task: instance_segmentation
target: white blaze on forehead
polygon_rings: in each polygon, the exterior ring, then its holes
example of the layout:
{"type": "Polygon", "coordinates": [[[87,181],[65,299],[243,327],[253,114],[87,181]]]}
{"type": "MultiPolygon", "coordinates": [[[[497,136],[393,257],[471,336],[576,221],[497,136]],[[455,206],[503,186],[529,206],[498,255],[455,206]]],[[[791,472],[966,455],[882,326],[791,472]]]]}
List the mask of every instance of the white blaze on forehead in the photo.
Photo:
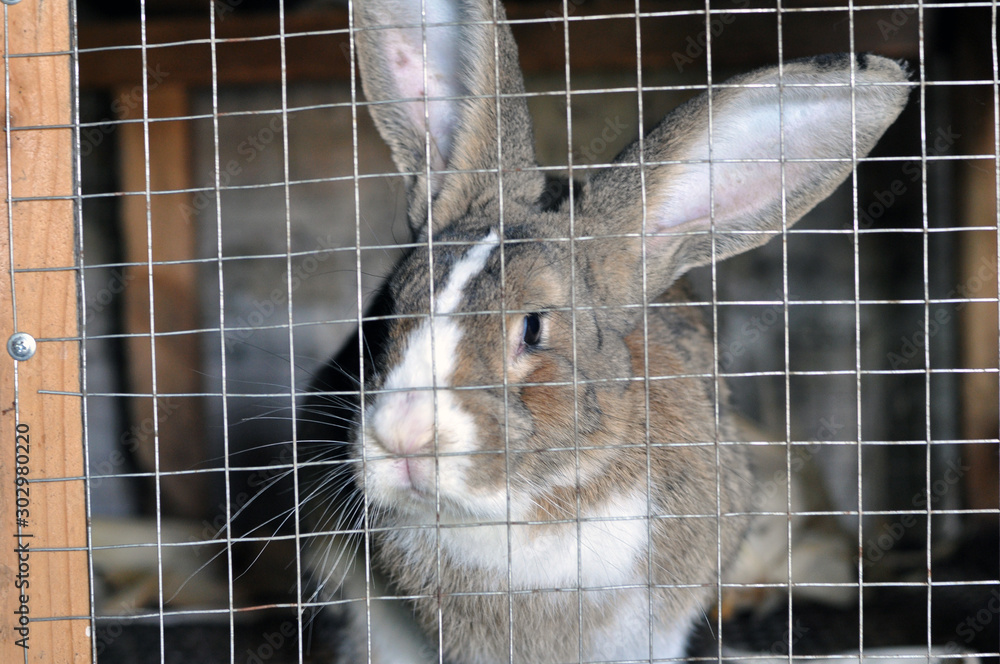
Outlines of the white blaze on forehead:
{"type": "Polygon", "coordinates": [[[454,265],[445,287],[437,297],[435,301],[435,313],[439,315],[453,313],[460,303],[462,294],[469,281],[483,270],[488,259],[494,248],[498,246],[499,242],[496,231],[492,229],[488,234],[467,252],[465,256],[454,265]]]}
{"type": "Polygon", "coordinates": [[[402,362],[393,369],[386,380],[385,389],[425,389],[435,386],[446,386],[452,377],[457,349],[461,336],[461,330],[452,315],[459,306],[468,283],[483,270],[492,251],[500,242],[495,230],[491,230],[488,234],[467,252],[453,267],[444,287],[435,298],[433,322],[423,322],[411,333],[402,362]]]}

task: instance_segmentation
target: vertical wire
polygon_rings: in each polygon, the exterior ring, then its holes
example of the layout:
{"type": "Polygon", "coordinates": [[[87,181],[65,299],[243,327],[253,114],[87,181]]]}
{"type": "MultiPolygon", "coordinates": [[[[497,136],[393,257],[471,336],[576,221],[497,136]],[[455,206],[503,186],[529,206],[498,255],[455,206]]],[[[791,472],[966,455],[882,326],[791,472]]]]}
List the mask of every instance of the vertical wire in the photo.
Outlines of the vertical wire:
{"type": "Polygon", "coordinates": [[[570,276],[570,326],[573,403],[573,424],[575,491],[576,532],[578,636],[577,640],[578,656],[582,660],[583,650],[583,634],[582,523],[582,501],[580,489],[581,473],[579,442],[579,391],[577,365],[577,332],[576,321],[577,307],[576,288],[575,203],[574,188],[572,184],[574,163],[572,147],[572,84],[570,62],[570,44],[568,0],[563,0],[564,74],[566,105],[567,139],[567,168],[569,180],[568,192],[569,225],[568,229],[570,276]]]}
{"type": "Polygon", "coordinates": [[[925,495],[928,499],[925,507],[927,512],[925,529],[926,597],[926,652],[929,659],[932,645],[931,622],[933,570],[931,564],[932,512],[931,497],[932,469],[931,385],[930,337],[928,330],[930,322],[929,214],[928,210],[927,167],[926,87],[922,84],[926,81],[924,14],[923,0],[918,0],[918,50],[920,81],[920,141],[923,176],[921,180],[921,197],[923,308],[924,356],[925,458],[925,495]]]}
{"type": "Polygon", "coordinates": [[[228,619],[230,661],[235,661],[235,615],[231,520],[232,516],[230,451],[227,372],[225,313],[224,275],[222,229],[221,180],[218,87],[218,74],[216,28],[216,4],[212,1],[209,13],[211,68],[212,123],[213,133],[213,187],[215,200],[217,256],[217,271],[219,298],[219,338],[222,417],[225,523],[228,619]]]}
{"type": "MultiPolygon", "coordinates": [[[[17,315],[17,299],[14,281],[15,274],[14,265],[14,248],[12,178],[11,167],[11,139],[10,84],[9,25],[8,18],[9,5],[4,4],[3,9],[4,30],[3,35],[4,87],[5,106],[4,123],[5,140],[6,196],[8,235],[9,239],[8,253],[11,290],[13,329],[18,332],[17,315]]],[[[16,418],[18,413],[16,406],[17,400],[17,362],[14,365],[15,409],[16,418]]]]}
{"type": "Polygon", "coordinates": [[[150,131],[148,69],[148,53],[146,15],[146,0],[140,0],[140,48],[142,67],[142,119],[144,166],[144,199],[145,203],[147,250],[147,278],[149,313],[151,378],[152,420],[153,424],[155,519],[157,567],[157,605],[159,636],[159,648],[161,660],[165,660],[164,607],[164,580],[162,548],[162,505],[160,455],[160,439],[158,409],[156,335],[154,295],[152,240],[152,205],[150,157],[150,131]]]}
{"type": "Polygon", "coordinates": [[[785,416],[785,439],[786,515],[786,552],[787,632],[787,660],[792,663],[794,655],[793,645],[794,623],[793,607],[794,583],[792,559],[792,538],[793,534],[792,515],[792,447],[791,406],[790,324],[788,257],[788,239],[786,166],[784,96],[783,10],[781,0],[777,1],[776,8],[776,30],[778,65],[779,172],[782,273],[782,303],[785,416]]]}
{"type": "MultiPolygon", "coordinates": [[[[366,428],[365,388],[366,380],[363,328],[364,318],[361,223],[359,181],[359,150],[357,109],[358,103],[356,61],[356,30],[354,20],[354,0],[348,0],[348,35],[350,83],[350,101],[352,140],[352,169],[355,218],[355,264],[357,321],[358,325],[357,338],[359,360],[359,375],[358,379],[359,429],[361,437],[366,428]]],[[[361,517],[363,558],[365,581],[365,591],[366,661],[371,664],[371,585],[371,534],[369,516],[369,499],[367,490],[362,486],[361,497],[361,517]]],[[[360,442],[358,446],[361,456],[361,478],[367,478],[367,446],[360,442]]]]}
{"type": "Polygon", "coordinates": [[[646,545],[647,567],[646,571],[647,589],[647,613],[648,617],[647,632],[650,660],[654,658],[654,593],[658,589],[654,579],[653,547],[652,471],[652,430],[650,404],[650,391],[649,344],[647,264],[647,206],[644,121],[640,0],[635,0],[636,80],[638,131],[640,218],[640,269],[643,336],[644,430],[646,465],[646,545]]]}
{"type": "MultiPolygon", "coordinates": [[[[429,306],[428,321],[431,361],[431,377],[434,477],[435,523],[435,546],[436,582],[440,591],[441,586],[442,555],[439,438],[439,409],[437,368],[435,359],[435,345],[434,322],[436,313],[434,267],[434,236],[432,183],[430,106],[428,60],[428,35],[427,12],[429,0],[420,0],[420,18],[422,61],[422,77],[424,124],[425,186],[427,225],[428,283],[428,294],[429,306]]],[[[444,664],[443,657],[442,596],[439,591],[437,599],[437,624],[438,658],[440,664],[444,664]]],[[[462,22],[459,15],[457,30],[461,30],[462,22]]],[[[461,104],[461,100],[453,100],[453,103],[461,104]]]]}
{"type": "MultiPolygon", "coordinates": [[[[863,528],[864,522],[863,483],[862,376],[860,285],[860,239],[859,200],[857,167],[858,163],[856,126],[856,72],[855,13],[854,0],[848,0],[850,71],[851,154],[852,171],[851,182],[853,227],[852,238],[852,254],[855,338],[855,393],[857,476],[856,506],[857,510],[857,551],[863,551],[863,528]]],[[[857,558],[858,590],[858,656],[862,658],[864,647],[864,598],[864,557],[859,553],[857,558]]]]}
{"type": "MultiPolygon", "coordinates": [[[[6,201],[9,247],[9,270],[12,310],[13,331],[18,332],[14,258],[13,200],[11,162],[11,131],[9,27],[8,5],[4,3],[3,10],[4,29],[3,34],[4,88],[5,106],[4,119],[6,194],[6,201]]],[[[15,417],[15,430],[20,422],[19,361],[13,360],[13,406],[15,417]]],[[[17,544],[22,544],[22,526],[18,524],[16,534],[17,544]]],[[[24,648],[23,663],[28,663],[28,649],[24,648]]]]}
{"type": "Polygon", "coordinates": [[[710,254],[711,300],[713,360],[712,373],[715,396],[713,404],[716,502],[715,506],[716,524],[716,541],[715,562],[717,579],[716,600],[719,609],[716,613],[716,648],[718,659],[722,661],[723,638],[722,633],[722,512],[721,495],[722,477],[720,439],[721,414],[719,365],[718,274],[717,244],[715,204],[715,173],[714,168],[715,146],[714,142],[715,108],[713,84],[711,12],[710,0],[705,0],[705,44],[706,66],[706,91],[708,123],[707,136],[708,158],[709,220],[710,254]]]}
{"type": "Polygon", "coordinates": [[[286,28],[285,21],[285,1],[279,0],[280,87],[282,130],[283,201],[285,217],[287,318],[288,327],[289,379],[289,398],[292,415],[291,420],[293,502],[292,506],[295,549],[295,576],[297,648],[298,661],[303,662],[303,626],[302,551],[301,516],[300,512],[301,496],[299,469],[299,442],[297,436],[296,398],[294,324],[292,253],[292,236],[290,202],[289,132],[288,122],[286,28]]]}
{"type": "Polygon", "coordinates": [[[218,272],[220,325],[219,329],[221,362],[221,393],[222,399],[224,486],[225,524],[228,616],[230,661],[235,661],[234,582],[232,552],[232,535],[231,522],[232,516],[230,483],[231,479],[226,367],[224,279],[223,274],[222,218],[220,176],[220,146],[218,120],[218,82],[216,33],[215,16],[216,9],[214,1],[210,6],[209,14],[211,66],[211,92],[212,102],[214,195],[216,211],[218,272]]]}
{"type": "Polygon", "coordinates": [[[78,278],[78,323],[80,334],[80,372],[82,435],[85,515],[85,540],[89,586],[89,618],[91,650],[91,662],[97,661],[95,572],[93,558],[92,507],[89,432],[87,353],[87,318],[85,314],[86,293],[83,215],[83,204],[80,126],[81,122],[80,101],[78,23],[76,0],[69,0],[71,89],[71,106],[74,222],[76,231],[76,238],[78,278]]]}
{"type": "Polygon", "coordinates": [[[504,351],[501,360],[502,372],[501,393],[503,400],[503,434],[505,469],[504,481],[505,485],[507,557],[508,656],[508,661],[513,664],[514,657],[513,602],[513,575],[512,571],[513,551],[513,535],[511,489],[510,484],[510,462],[509,411],[508,407],[509,391],[509,376],[507,356],[507,317],[505,243],[505,216],[503,178],[503,154],[502,99],[499,36],[502,29],[510,30],[509,21],[505,29],[497,19],[500,0],[493,0],[492,7],[494,20],[493,41],[493,55],[495,90],[494,107],[496,118],[495,128],[497,139],[497,168],[499,211],[498,230],[499,239],[498,248],[500,263],[500,316],[501,336],[499,347],[504,351]]]}
{"type": "MultiPolygon", "coordinates": [[[[15,281],[14,257],[15,253],[14,249],[15,239],[13,224],[13,200],[12,189],[10,81],[9,24],[9,5],[3,4],[4,29],[3,34],[4,87],[5,106],[4,121],[5,152],[6,202],[9,247],[8,265],[10,282],[10,295],[12,306],[12,316],[13,330],[18,332],[17,313],[17,301],[15,281]]],[[[13,405],[15,416],[15,425],[20,424],[19,373],[19,363],[15,360],[13,364],[13,405]]],[[[21,540],[21,526],[17,526],[18,544],[21,540]]],[[[25,662],[27,662],[28,651],[25,649],[25,662]]]]}

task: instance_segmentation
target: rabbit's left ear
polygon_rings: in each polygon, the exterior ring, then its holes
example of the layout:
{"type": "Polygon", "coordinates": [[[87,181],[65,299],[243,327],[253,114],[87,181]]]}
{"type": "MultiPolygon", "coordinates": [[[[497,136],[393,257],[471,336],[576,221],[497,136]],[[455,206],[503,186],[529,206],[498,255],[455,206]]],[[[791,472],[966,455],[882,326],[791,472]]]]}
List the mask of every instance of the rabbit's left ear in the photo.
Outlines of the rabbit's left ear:
{"type": "Polygon", "coordinates": [[[757,247],[793,224],[846,179],[858,158],[864,157],[900,113],[910,92],[907,73],[898,63],[880,56],[843,54],[788,62],[782,68],[763,69],[731,80],[681,106],[644,138],[641,153],[637,142],[620,155],[613,166],[597,173],[587,185],[581,224],[587,235],[598,239],[588,257],[598,280],[608,273],[605,298],[635,302],[643,268],[646,272],[648,293],[659,294],[686,270],[757,247]],[[629,258],[602,247],[600,237],[629,237],[645,236],[645,266],[637,265],[637,250],[629,258]]]}
{"type": "Polygon", "coordinates": [[[534,142],[516,48],[501,5],[490,0],[357,0],[355,4],[356,41],[363,88],[378,130],[391,149],[396,167],[407,176],[410,224],[417,238],[427,237],[429,215],[435,231],[450,225],[476,202],[500,196],[498,170],[502,170],[504,195],[532,204],[539,198],[545,180],[535,167],[534,142]]]}

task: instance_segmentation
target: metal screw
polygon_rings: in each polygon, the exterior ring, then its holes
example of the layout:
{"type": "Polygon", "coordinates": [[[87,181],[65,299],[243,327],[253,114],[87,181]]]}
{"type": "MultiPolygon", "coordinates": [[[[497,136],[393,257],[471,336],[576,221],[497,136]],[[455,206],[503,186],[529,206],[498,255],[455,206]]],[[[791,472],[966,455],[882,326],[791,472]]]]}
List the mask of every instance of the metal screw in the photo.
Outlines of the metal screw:
{"type": "Polygon", "coordinates": [[[12,334],[7,343],[7,348],[8,352],[12,358],[18,361],[24,361],[30,359],[35,354],[36,348],[36,340],[30,335],[23,332],[12,334]]]}

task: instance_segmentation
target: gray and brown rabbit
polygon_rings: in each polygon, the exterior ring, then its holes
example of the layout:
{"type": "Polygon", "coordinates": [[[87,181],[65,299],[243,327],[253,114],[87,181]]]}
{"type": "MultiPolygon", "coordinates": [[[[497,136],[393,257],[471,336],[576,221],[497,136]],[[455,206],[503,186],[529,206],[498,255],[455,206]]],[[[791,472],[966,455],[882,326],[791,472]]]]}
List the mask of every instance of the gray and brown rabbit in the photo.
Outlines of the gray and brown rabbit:
{"type": "Polygon", "coordinates": [[[790,226],[843,182],[902,110],[910,90],[906,71],[895,62],[878,56],[822,56],[735,77],[684,104],[604,168],[593,170],[580,191],[555,210],[542,209],[545,176],[536,166],[532,131],[516,49],[501,6],[483,0],[356,0],[354,14],[356,47],[367,105],[407,184],[410,224],[417,243],[391,273],[383,293],[382,346],[368,369],[350,443],[343,452],[364,509],[351,512],[352,525],[371,533],[366,545],[392,585],[384,593],[408,598],[398,615],[410,620],[411,641],[401,646],[379,621],[392,614],[377,596],[359,604],[354,656],[375,661],[522,662],[527,663],[682,658],[693,626],[717,595],[720,575],[740,546],[754,484],[715,369],[712,336],[675,281],[691,269],[759,246],[790,226]]]}

